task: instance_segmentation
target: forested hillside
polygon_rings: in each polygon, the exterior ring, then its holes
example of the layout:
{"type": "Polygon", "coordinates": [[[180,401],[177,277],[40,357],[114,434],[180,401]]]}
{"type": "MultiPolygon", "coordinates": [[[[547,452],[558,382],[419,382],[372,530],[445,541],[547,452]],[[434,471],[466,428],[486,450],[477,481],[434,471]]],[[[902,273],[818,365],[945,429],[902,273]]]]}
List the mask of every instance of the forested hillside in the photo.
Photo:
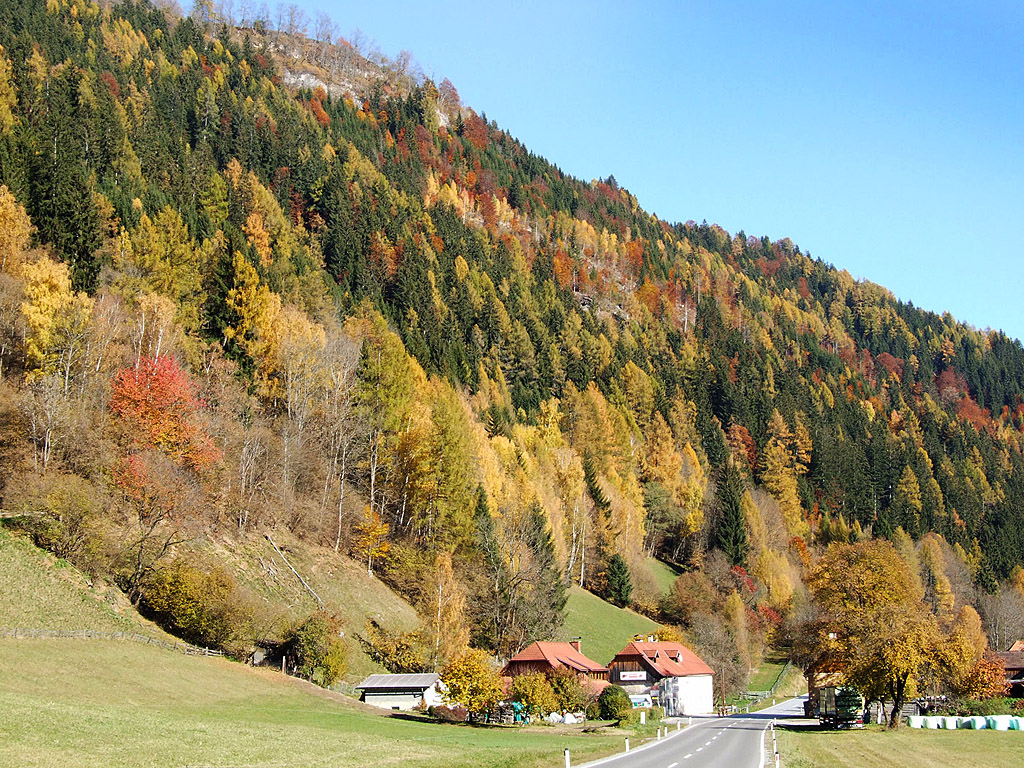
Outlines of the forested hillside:
{"type": "Polygon", "coordinates": [[[242,541],[275,530],[356,558],[419,607],[424,627],[408,637],[372,635],[384,664],[394,669],[435,667],[470,642],[506,656],[558,630],[570,582],[679,626],[738,687],[762,641],[779,637],[806,598],[802,579],[822,546],[872,537],[891,538],[934,596],[936,583],[981,611],[993,646],[1024,625],[1023,583],[1007,583],[1024,561],[1024,351],[1018,341],[918,309],[782,241],[652,217],[612,178],[587,182],[569,177],[461,101],[454,86],[417,77],[406,59],[369,61],[326,27],[314,40],[259,19],[228,26],[207,12],[183,19],[138,1],[98,5],[87,0],[6,0],[0,17],[0,503],[41,544],[93,573],[113,578],[133,600],[194,640],[242,646],[288,630],[257,619],[262,604],[201,553],[198,540],[242,541]],[[223,597],[189,629],[176,611],[182,592],[223,597]],[[645,563],[652,555],[685,570],[669,596],[662,595],[645,563]],[[633,592],[608,578],[610,562],[627,563],[633,592]]]}

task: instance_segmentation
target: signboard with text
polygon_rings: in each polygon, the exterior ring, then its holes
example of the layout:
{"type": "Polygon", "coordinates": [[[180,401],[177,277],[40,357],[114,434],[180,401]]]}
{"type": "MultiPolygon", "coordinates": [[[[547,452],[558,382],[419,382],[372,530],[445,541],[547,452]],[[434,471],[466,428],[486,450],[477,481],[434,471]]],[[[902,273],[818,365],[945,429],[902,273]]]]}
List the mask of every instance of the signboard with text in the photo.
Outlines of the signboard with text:
{"type": "Polygon", "coordinates": [[[619,671],[619,679],[622,681],[646,681],[646,673],[643,671],[619,671]]]}

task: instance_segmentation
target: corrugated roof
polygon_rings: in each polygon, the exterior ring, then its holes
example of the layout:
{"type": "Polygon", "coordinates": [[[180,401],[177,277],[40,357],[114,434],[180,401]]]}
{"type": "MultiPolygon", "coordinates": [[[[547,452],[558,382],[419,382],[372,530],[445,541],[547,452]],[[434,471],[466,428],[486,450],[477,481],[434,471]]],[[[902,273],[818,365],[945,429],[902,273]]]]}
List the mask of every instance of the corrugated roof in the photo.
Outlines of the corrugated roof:
{"type": "Polygon", "coordinates": [[[423,674],[375,674],[369,676],[356,686],[357,689],[399,689],[404,690],[421,688],[426,689],[439,680],[439,673],[425,673],[423,674]]]}
{"type": "Polygon", "coordinates": [[[608,668],[585,656],[571,644],[567,642],[543,642],[537,641],[528,646],[510,660],[509,663],[527,661],[545,661],[555,669],[565,666],[580,672],[588,673],[607,672],[608,668]]]}
{"type": "Polygon", "coordinates": [[[633,641],[618,653],[615,658],[640,657],[642,661],[661,677],[680,677],[692,675],[714,674],[712,669],[690,649],[681,643],[671,642],[641,642],[633,641]]]}

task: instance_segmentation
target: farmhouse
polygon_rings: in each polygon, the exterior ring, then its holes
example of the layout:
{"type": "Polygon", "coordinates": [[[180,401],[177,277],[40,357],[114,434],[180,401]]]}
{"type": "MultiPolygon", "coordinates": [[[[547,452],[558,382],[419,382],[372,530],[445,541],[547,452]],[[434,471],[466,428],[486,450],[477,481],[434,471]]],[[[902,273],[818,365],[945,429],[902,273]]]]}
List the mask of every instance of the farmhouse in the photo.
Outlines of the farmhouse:
{"type": "Polygon", "coordinates": [[[589,681],[608,681],[609,669],[582,654],[580,640],[569,642],[534,642],[508,661],[500,674],[509,677],[532,673],[548,673],[556,670],[567,669],[574,671],[579,676],[589,681]]]}
{"type": "Polygon", "coordinates": [[[1024,642],[1016,641],[1007,652],[997,652],[993,654],[995,658],[1002,662],[1005,673],[1006,682],[1010,696],[1017,697],[1024,695],[1024,642]]]}
{"type": "Polygon", "coordinates": [[[713,670],[690,649],[680,643],[672,642],[644,642],[632,641],[609,662],[610,681],[621,686],[631,695],[655,694],[669,716],[704,714],[714,712],[713,691],[713,670]]]}
{"type": "Polygon", "coordinates": [[[369,704],[386,709],[407,711],[414,709],[418,706],[434,706],[442,703],[440,693],[441,685],[438,673],[425,674],[372,674],[355,687],[362,692],[360,699],[369,704]]]}

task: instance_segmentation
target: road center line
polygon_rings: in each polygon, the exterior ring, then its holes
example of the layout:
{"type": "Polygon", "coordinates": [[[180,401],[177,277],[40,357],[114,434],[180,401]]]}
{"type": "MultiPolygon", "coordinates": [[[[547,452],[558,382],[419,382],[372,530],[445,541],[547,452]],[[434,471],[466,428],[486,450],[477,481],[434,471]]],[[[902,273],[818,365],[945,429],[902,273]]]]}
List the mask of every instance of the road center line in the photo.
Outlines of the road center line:
{"type": "Polygon", "coordinates": [[[687,759],[691,757],[692,757],[693,753],[691,753],[686,755],[685,755],[683,759],[687,759]]]}
{"type": "Polygon", "coordinates": [[[676,768],[677,765],[678,767],[678,762],[674,762],[667,767],[669,768],[676,768]]]}

